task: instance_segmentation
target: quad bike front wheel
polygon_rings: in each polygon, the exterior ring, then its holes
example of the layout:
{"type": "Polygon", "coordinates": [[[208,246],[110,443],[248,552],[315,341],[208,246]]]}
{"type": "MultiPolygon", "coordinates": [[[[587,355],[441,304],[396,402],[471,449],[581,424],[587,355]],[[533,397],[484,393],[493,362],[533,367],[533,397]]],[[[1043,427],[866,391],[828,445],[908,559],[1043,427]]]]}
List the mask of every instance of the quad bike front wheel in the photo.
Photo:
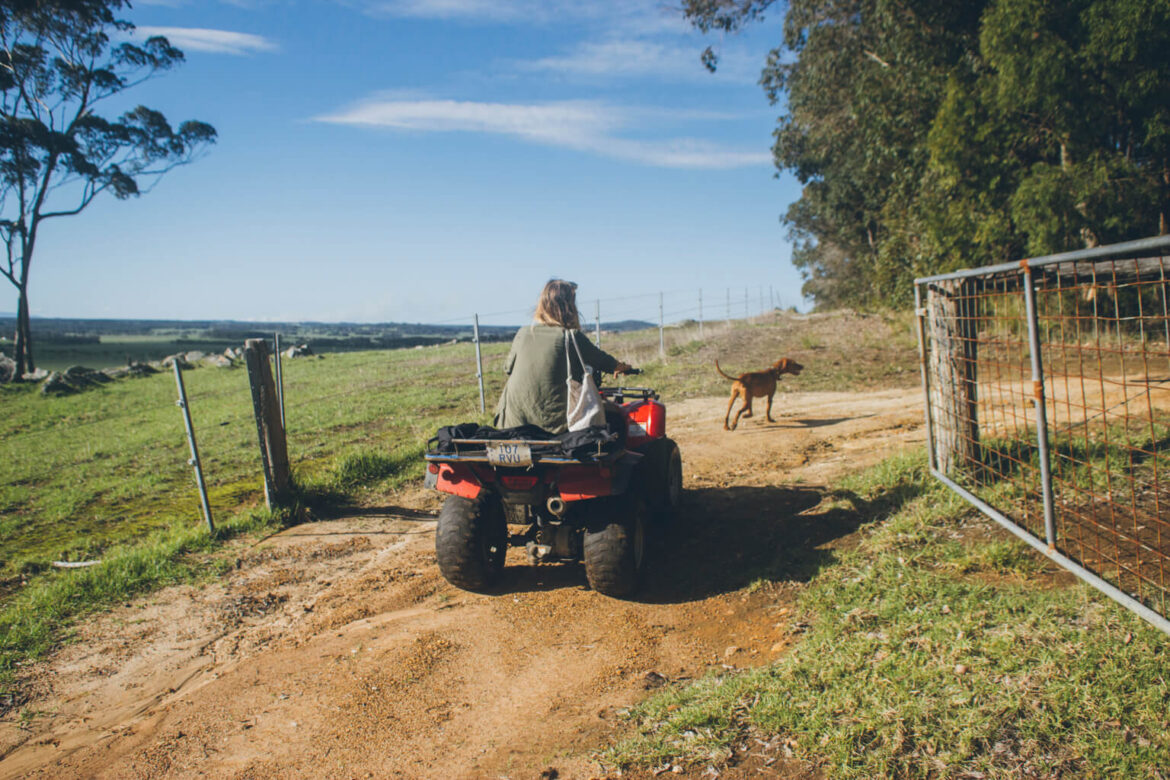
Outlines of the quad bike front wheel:
{"type": "Polygon", "coordinates": [[[640,585],[645,556],[647,508],[641,495],[631,492],[622,495],[592,500],[589,517],[583,538],[583,555],[587,579],[592,589],[605,595],[618,598],[626,598],[634,594],[640,585]]]}
{"type": "Polygon", "coordinates": [[[503,569],[507,547],[507,527],[501,503],[493,496],[483,493],[478,499],[468,499],[457,496],[448,496],[440,511],[436,533],[436,556],[441,573],[449,583],[465,590],[478,591],[489,588],[498,580],[503,569]]]}

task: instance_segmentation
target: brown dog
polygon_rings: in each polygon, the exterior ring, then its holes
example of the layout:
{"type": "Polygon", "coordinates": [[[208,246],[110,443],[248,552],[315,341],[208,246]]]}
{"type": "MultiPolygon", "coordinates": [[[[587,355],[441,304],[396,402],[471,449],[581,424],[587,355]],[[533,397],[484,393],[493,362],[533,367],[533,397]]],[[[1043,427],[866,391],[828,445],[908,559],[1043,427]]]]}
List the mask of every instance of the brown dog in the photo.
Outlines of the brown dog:
{"type": "Polygon", "coordinates": [[[771,417],[772,404],[777,382],[781,375],[786,373],[797,375],[803,370],[803,366],[789,358],[781,358],[768,370],[741,374],[739,377],[733,377],[722,371],[716,359],[715,364],[720,374],[733,382],[732,390],[724,423],[724,430],[734,430],[741,416],[752,417],[752,398],[767,396],[766,419],[770,422],[775,422],[771,417]],[[729,427],[728,422],[735,399],[743,396],[743,404],[729,427]]]}

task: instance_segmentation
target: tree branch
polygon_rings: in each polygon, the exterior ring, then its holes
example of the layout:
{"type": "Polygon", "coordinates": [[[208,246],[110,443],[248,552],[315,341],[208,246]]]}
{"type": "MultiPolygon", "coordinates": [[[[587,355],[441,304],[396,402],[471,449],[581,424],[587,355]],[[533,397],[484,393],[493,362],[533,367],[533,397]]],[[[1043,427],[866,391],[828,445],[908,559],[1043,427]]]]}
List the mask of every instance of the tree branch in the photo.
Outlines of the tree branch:
{"type": "Polygon", "coordinates": [[[80,204],[75,209],[44,213],[39,216],[39,221],[43,221],[51,218],[76,215],[85,209],[94,198],[103,191],[108,188],[108,184],[104,184],[100,186],[93,186],[92,181],[86,184],[87,192],[83,194],[80,204]]]}

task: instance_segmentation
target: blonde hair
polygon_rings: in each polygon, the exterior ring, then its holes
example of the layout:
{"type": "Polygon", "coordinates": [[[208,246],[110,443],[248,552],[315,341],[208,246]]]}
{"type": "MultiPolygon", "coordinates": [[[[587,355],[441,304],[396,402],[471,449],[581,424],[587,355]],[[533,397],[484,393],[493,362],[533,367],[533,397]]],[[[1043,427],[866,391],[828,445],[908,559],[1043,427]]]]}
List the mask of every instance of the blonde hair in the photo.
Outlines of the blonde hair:
{"type": "Polygon", "coordinates": [[[575,292],[577,287],[575,283],[559,279],[551,279],[543,288],[535,312],[535,320],[545,325],[558,326],[572,330],[580,329],[579,316],[575,300],[575,292]]]}

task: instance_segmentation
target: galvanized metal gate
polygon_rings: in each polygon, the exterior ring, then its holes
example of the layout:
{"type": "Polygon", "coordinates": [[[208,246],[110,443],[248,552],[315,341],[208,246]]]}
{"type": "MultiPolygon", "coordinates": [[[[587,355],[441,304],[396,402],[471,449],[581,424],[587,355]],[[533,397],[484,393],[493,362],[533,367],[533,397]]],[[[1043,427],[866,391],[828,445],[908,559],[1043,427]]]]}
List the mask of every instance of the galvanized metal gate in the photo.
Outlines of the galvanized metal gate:
{"type": "Polygon", "coordinates": [[[1062,566],[1170,634],[1170,344],[1170,235],[917,279],[915,286],[931,473],[986,514],[1062,566]]]}

